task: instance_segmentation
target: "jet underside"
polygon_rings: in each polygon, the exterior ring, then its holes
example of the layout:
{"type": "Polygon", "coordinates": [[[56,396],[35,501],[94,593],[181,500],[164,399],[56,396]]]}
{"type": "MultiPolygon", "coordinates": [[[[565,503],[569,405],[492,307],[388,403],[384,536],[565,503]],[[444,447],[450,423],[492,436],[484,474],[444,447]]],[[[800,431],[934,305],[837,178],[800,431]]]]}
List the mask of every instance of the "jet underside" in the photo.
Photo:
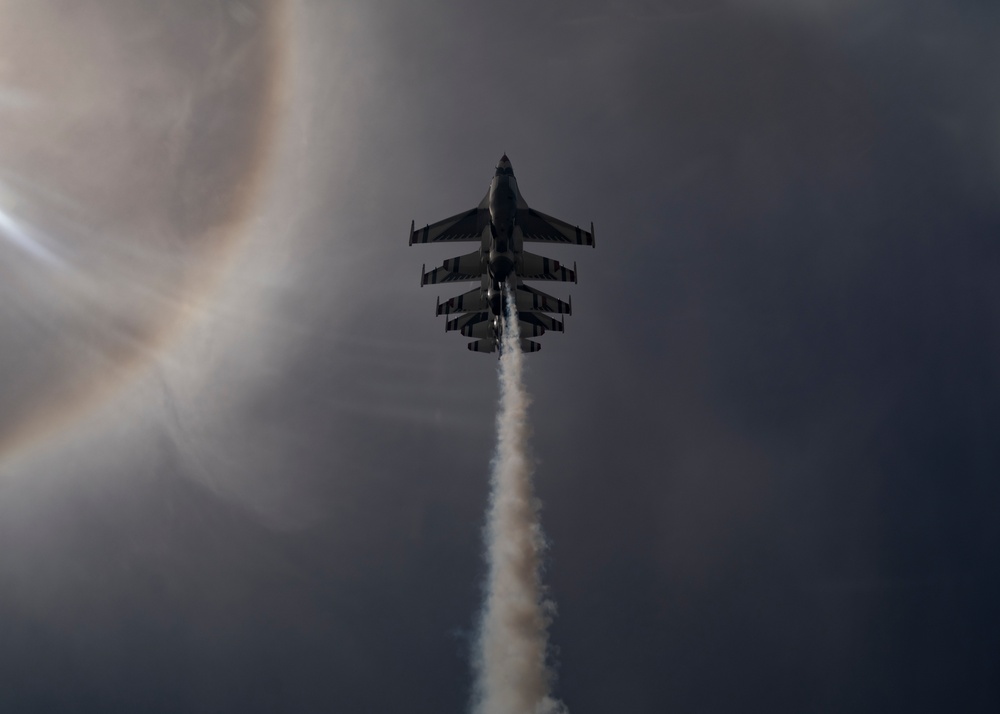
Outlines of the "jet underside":
{"type": "Polygon", "coordinates": [[[525,284],[524,280],[576,282],[577,272],[555,260],[524,250],[525,242],[543,242],[595,246],[593,223],[587,231],[529,208],[520,193],[509,160],[502,156],[487,194],[477,207],[417,230],[411,222],[409,243],[479,242],[479,248],[470,253],[447,260],[440,266],[428,272],[422,268],[421,285],[444,283],[475,282],[479,285],[462,294],[438,303],[436,314],[446,316],[445,331],[455,331],[474,340],[467,345],[469,350],[479,352],[499,352],[502,338],[506,301],[513,301],[518,315],[522,352],[537,352],[542,346],[532,339],[549,331],[564,332],[564,321],[559,316],[571,314],[572,305],[525,284]]]}

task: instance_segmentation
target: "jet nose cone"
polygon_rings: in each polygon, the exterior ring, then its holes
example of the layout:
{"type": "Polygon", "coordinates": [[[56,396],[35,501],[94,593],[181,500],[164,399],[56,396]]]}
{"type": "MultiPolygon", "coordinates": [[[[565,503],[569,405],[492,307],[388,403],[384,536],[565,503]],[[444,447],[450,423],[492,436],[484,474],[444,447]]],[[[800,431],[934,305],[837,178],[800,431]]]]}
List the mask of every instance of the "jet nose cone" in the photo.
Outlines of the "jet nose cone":
{"type": "Polygon", "coordinates": [[[513,175],[513,170],[510,162],[505,153],[499,161],[496,168],[497,172],[497,175],[513,175]]]}

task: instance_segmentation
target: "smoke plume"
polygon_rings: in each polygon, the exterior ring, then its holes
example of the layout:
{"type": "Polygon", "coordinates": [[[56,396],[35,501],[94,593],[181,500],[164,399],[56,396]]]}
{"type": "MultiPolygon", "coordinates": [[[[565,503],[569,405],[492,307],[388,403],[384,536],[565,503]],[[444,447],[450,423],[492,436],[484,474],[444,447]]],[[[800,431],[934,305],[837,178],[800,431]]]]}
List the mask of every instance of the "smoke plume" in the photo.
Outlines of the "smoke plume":
{"type": "Polygon", "coordinates": [[[553,675],[547,664],[547,629],[555,606],[546,599],[540,571],[544,544],[539,517],[540,505],[534,494],[532,479],[533,469],[528,453],[527,409],[530,401],[522,382],[522,357],[516,308],[509,299],[500,362],[501,401],[497,420],[498,442],[491,479],[491,492],[485,532],[488,573],[474,665],[476,672],[474,714],[565,714],[565,707],[550,696],[553,675]]]}

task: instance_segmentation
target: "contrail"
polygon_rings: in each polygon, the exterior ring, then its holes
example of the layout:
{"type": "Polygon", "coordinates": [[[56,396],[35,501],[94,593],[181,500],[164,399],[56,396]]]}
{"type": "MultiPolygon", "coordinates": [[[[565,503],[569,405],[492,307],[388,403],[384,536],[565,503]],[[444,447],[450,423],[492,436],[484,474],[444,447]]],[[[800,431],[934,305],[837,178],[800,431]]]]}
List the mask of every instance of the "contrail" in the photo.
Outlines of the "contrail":
{"type": "Polygon", "coordinates": [[[491,480],[491,492],[485,532],[488,573],[478,639],[473,660],[476,677],[473,706],[473,714],[566,714],[564,705],[550,696],[553,673],[547,665],[548,642],[547,629],[554,611],[554,605],[546,599],[540,571],[545,546],[539,519],[540,505],[534,493],[532,479],[533,467],[528,454],[527,409],[530,401],[522,382],[522,355],[519,342],[519,323],[513,300],[508,300],[500,365],[501,402],[497,420],[498,442],[491,480]]]}

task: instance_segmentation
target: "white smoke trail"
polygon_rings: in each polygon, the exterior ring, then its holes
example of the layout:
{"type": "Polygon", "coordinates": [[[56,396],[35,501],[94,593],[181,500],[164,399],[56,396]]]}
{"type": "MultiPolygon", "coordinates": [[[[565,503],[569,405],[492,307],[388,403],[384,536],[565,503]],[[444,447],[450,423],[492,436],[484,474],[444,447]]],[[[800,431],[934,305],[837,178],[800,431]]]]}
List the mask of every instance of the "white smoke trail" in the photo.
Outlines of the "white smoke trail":
{"type": "Polygon", "coordinates": [[[534,494],[532,479],[533,467],[528,455],[527,409],[530,401],[522,382],[522,358],[516,309],[511,299],[506,317],[500,366],[501,402],[497,420],[498,442],[491,480],[491,493],[485,533],[488,568],[485,599],[474,662],[476,676],[474,714],[566,714],[565,706],[549,695],[553,676],[546,663],[548,626],[555,606],[546,599],[540,571],[544,544],[539,517],[540,505],[534,494]]]}

